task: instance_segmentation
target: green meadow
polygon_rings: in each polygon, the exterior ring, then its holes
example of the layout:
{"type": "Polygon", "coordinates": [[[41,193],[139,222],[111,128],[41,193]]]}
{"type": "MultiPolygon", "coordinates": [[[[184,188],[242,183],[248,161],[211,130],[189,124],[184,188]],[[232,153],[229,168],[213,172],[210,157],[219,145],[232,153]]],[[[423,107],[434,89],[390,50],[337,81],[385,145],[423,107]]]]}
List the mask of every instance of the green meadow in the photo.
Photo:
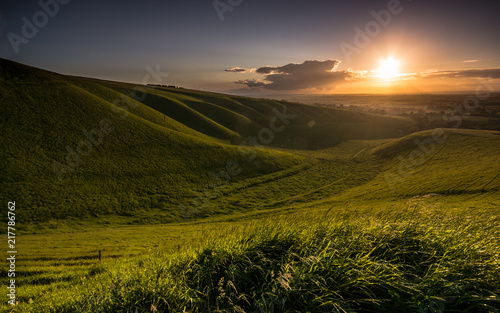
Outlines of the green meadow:
{"type": "MultiPolygon", "coordinates": [[[[265,99],[259,99],[166,87],[144,86],[61,75],[0,59],[1,177],[1,200],[4,205],[2,237],[7,248],[7,202],[16,201],[16,306],[8,305],[6,292],[0,305],[2,312],[500,312],[500,132],[446,128],[412,133],[413,121],[402,118],[265,99]]],[[[9,292],[8,262],[3,261],[1,285],[9,292]]]]}

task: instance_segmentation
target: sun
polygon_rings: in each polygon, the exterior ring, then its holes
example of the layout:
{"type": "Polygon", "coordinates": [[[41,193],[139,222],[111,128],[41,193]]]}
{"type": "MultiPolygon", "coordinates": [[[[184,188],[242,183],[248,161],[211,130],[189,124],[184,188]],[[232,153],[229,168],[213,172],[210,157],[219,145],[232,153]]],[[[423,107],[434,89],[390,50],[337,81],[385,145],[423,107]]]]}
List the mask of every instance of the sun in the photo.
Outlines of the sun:
{"type": "Polygon", "coordinates": [[[391,79],[400,76],[399,68],[400,62],[391,57],[380,61],[380,66],[376,71],[378,77],[385,79],[391,79]]]}

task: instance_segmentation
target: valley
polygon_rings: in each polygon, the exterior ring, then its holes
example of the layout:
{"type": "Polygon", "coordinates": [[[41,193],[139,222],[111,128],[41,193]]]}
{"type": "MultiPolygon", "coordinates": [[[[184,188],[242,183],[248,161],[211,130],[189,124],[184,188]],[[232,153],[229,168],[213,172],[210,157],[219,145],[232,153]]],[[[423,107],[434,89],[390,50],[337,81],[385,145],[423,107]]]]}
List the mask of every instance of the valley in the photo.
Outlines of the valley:
{"type": "MultiPolygon", "coordinates": [[[[236,96],[161,86],[147,86],[62,75],[0,59],[1,139],[1,202],[16,201],[18,306],[1,305],[4,312],[196,312],[219,311],[258,312],[360,312],[441,312],[435,310],[490,312],[500,309],[499,245],[500,131],[446,127],[414,131],[415,122],[408,118],[283,101],[236,96]]],[[[2,284],[7,284],[7,275],[2,275],[2,284]]]]}

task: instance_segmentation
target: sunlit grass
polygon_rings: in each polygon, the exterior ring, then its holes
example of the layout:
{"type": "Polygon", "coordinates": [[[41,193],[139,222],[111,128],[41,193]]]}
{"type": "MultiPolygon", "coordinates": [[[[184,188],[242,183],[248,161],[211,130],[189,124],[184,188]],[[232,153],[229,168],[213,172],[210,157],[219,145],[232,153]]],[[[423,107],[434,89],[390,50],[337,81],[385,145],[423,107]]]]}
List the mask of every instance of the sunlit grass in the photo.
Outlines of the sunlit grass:
{"type": "Polygon", "coordinates": [[[22,292],[23,302],[15,310],[22,312],[150,312],[155,308],[160,312],[200,312],[217,311],[240,312],[493,312],[500,307],[499,240],[500,218],[495,210],[486,209],[472,216],[465,208],[450,215],[433,206],[410,203],[400,209],[373,212],[349,210],[339,211],[318,210],[306,214],[299,213],[266,219],[207,224],[195,243],[187,246],[156,249],[139,257],[119,261],[109,260],[103,263],[77,267],[75,272],[46,267],[47,273],[33,273],[32,284],[22,292]],[[52,284],[43,284],[43,277],[49,278],[53,271],[52,284]]]}

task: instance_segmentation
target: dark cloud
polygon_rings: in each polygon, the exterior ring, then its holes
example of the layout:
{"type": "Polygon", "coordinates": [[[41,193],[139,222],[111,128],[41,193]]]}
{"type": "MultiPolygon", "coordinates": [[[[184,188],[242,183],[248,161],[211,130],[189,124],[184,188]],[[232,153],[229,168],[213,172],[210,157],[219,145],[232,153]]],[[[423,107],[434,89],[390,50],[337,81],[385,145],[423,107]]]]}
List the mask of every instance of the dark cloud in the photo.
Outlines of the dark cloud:
{"type": "Polygon", "coordinates": [[[238,81],[234,83],[246,85],[251,88],[257,87],[274,90],[294,90],[314,88],[318,89],[329,88],[336,84],[363,77],[364,72],[357,72],[350,70],[336,71],[337,66],[340,64],[340,60],[329,60],[321,61],[313,60],[298,64],[291,63],[283,66],[273,67],[267,66],[256,69],[255,72],[265,76],[264,81],[254,80],[248,80],[238,81]]]}
{"type": "Polygon", "coordinates": [[[226,72],[243,73],[246,73],[255,72],[255,69],[248,69],[240,67],[236,67],[229,69],[225,69],[226,72]]]}
{"type": "Polygon", "coordinates": [[[270,67],[268,66],[257,69],[256,72],[262,74],[288,74],[297,75],[308,74],[312,74],[320,72],[330,72],[335,70],[337,66],[341,63],[339,60],[328,60],[324,61],[306,61],[301,64],[297,64],[291,63],[283,66],[275,67],[270,67]]]}
{"type": "Polygon", "coordinates": [[[423,78],[485,78],[500,79],[500,68],[492,68],[490,69],[467,69],[448,71],[434,71],[421,73],[419,76],[423,78]]]}
{"type": "Polygon", "coordinates": [[[237,84],[242,84],[246,85],[251,88],[258,87],[265,87],[267,84],[261,81],[255,80],[242,80],[234,82],[237,84]]]}

